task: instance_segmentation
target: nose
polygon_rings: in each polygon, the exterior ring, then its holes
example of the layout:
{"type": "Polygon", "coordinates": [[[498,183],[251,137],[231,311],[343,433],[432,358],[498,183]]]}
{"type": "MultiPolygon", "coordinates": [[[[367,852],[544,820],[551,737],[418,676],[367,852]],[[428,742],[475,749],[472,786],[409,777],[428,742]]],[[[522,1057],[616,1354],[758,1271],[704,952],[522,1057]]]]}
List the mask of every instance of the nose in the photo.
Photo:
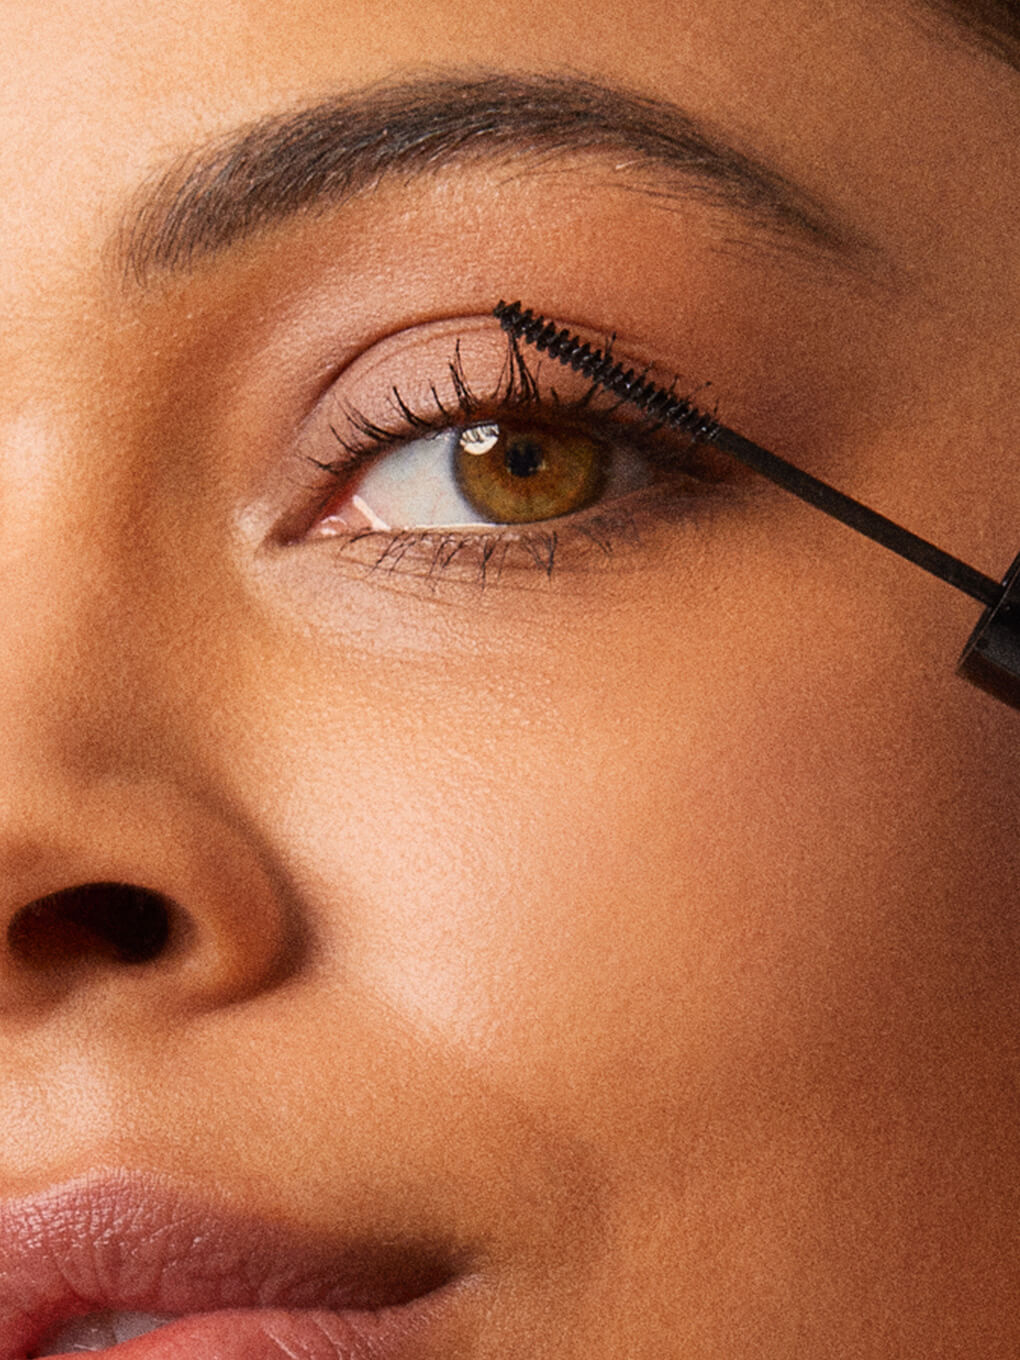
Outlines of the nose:
{"type": "Polygon", "coordinates": [[[221,776],[225,753],[209,751],[208,718],[201,710],[203,654],[217,650],[210,638],[180,556],[138,543],[138,514],[115,484],[53,493],[37,479],[0,481],[0,610],[0,1034],[84,1004],[92,1015],[132,1012],[132,1022],[166,1023],[191,1011],[225,1006],[274,986],[295,966],[299,940],[285,878],[239,797],[221,776]]]}
{"type": "Polygon", "coordinates": [[[285,886],[251,828],[197,790],[179,787],[172,779],[104,778],[75,787],[52,778],[32,793],[21,780],[17,805],[9,788],[0,808],[0,1031],[6,1017],[44,1019],[56,1009],[84,1003],[160,1025],[243,999],[278,984],[295,966],[299,942],[285,886]]]}
{"type": "Polygon", "coordinates": [[[127,963],[144,963],[158,958],[169,941],[171,915],[176,911],[175,905],[153,892],[130,885],[115,883],[89,883],[61,890],[34,901],[17,913],[8,929],[8,942],[13,954],[28,963],[43,967],[52,962],[59,966],[65,957],[82,954],[113,959],[127,963]]]}

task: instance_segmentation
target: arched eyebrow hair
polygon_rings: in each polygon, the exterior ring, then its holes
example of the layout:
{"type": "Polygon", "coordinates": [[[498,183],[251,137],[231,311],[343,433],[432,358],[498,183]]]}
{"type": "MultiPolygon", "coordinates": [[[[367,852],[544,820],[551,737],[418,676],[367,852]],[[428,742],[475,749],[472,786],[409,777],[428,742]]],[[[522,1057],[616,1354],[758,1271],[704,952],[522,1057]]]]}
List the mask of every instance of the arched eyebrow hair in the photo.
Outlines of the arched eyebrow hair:
{"type": "Polygon", "coordinates": [[[740,216],[746,225],[849,260],[866,249],[852,231],[840,226],[826,207],[773,166],[724,140],[712,129],[673,104],[574,76],[485,73],[471,76],[425,76],[374,87],[255,122],[183,157],[139,193],[114,241],[117,261],[127,278],[143,284],[162,273],[182,271],[295,214],[339,206],[391,177],[409,181],[455,164],[514,162],[529,157],[550,161],[589,152],[604,156],[609,170],[661,198],[701,196],[740,216]]]}
{"type": "Polygon", "coordinates": [[[1020,7],[1015,0],[913,0],[916,9],[925,11],[940,22],[944,37],[950,30],[961,41],[982,52],[997,58],[1015,71],[1020,71],[1020,7]]]}

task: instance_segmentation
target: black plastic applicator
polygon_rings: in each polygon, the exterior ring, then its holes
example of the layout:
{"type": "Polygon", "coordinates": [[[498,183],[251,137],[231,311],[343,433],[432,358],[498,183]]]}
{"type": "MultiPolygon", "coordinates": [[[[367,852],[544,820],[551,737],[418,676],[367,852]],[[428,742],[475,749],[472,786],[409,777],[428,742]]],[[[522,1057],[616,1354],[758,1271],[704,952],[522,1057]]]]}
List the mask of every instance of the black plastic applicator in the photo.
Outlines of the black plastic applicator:
{"type": "Polygon", "coordinates": [[[517,303],[499,302],[492,312],[509,335],[538,349],[661,423],[717,447],[796,496],[987,606],[960,656],[957,673],[1004,702],[1020,709],[1020,555],[1014,560],[1001,584],[874,510],[724,426],[683,398],[662,388],[570,332],[517,303]]]}

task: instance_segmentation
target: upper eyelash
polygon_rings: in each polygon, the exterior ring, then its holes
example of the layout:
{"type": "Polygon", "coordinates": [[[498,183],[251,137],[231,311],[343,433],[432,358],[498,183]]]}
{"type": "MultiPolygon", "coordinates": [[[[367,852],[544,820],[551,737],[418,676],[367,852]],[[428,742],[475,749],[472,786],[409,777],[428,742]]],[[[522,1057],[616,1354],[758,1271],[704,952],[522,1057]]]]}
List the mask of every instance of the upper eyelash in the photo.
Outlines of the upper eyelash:
{"type": "MultiPolygon", "coordinates": [[[[448,428],[462,427],[486,418],[496,419],[521,412],[554,409],[558,415],[576,415],[589,410],[595,397],[606,395],[601,383],[593,380],[579,395],[566,399],[551,385],[544,394],[515,337],[507,335],[507,357],[493,390],[482,397],[473,390],[465,372],[458,339],[448,371],[457,403],[453,410],[442,400],[434,383],[429,386],[434,409],[426,415],[411,408],[395,384],[389,391],[395,419],[385,426],[349,404],[344,406],[344,420],[356,437],[341,433],[332,423],[329,429],[344,453],[339,459],[328,461],[311,458],[314,465],[334,478],[348,478],[364,464],[368,455],[376,455],[416,435],[423,436],[448,428]]],[[[650,443],[666,429],[661,421],[646,417],[616,422],[634,445],[650,443]]],[[[599,420],[613,419],[614,412],[627,404],[615,397],[607,404],[599,407],[599,420]]],[[[593,424],[591,416],[580,423],[593,424]]]]}

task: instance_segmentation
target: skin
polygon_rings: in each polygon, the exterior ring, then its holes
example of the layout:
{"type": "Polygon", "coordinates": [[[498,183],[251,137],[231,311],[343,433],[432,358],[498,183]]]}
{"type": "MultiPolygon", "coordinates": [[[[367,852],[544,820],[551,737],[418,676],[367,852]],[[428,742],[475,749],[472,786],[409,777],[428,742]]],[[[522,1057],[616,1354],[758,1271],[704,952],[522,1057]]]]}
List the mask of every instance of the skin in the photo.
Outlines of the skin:
{"type": "Polygon", "coordinates": [[[738,476],[678,514],[645,512],[638,541],[546,574],[518,565],[484,591],[468,572],[359,570],[326,541],[264,546],[308,502],[308,451],[330,457],[321,407],[314,449],[294,437],[318,374],[350,368],[365,402],[381,400],[371,347],[394,336],[386,382],[424,370],[415,326],[484,315],[501,295],[620,339],[628,354],[706,380],[730,423],[997,577],[1017,551],[1016,226],[1016,73],[898,5],[828,9],[797,0],[693,0],[632,7],[624,43],[616,6],[386,1],[208,4],[10,2],[0,63],[0,372],[0,941],[0,1195],[30,1194],[104,1167],[159,1172],[205,1196],[315,1234],[409,1232],[461,1243],[474,1265],[435,1354],[537,1360],[1014,1357],[1020,1347],[1016,1173],[1017,715],[954,677],[952,664],[979,612],[975,603],[772,489],[738,476]],[[138,188],[176,156],[251,120],[425,68],[577,72],[684,105],[809,189],[868,248],[868,268],[836,268],[760,238],[704,200],[667,209],[580,159],[571,165],[455,168],[277,228],[142,292],[111,273],[105,245],[138,188]],[[177,904],[174,946],[146,967],[118,965],[71,937],[33,968],[5,932],[32,901],[73,884],[117,879],[163,892],[177,904]]]}

